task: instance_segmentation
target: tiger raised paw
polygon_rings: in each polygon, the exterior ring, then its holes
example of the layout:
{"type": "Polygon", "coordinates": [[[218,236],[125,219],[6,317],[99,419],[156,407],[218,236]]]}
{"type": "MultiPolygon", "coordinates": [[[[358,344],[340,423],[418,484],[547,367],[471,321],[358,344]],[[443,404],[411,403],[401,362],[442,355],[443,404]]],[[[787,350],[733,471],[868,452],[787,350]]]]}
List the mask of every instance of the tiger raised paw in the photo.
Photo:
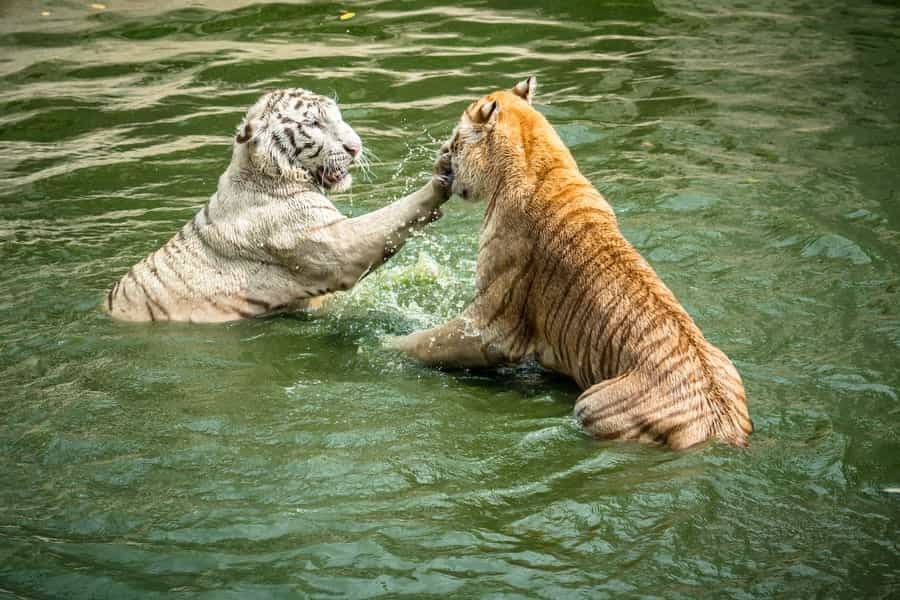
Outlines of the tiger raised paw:
{"type": "Polygon", "coordinates": [[[108,292],[103,306],[114,319],[134,321],[170,321],[219,322],[262,315],[287,308],[310,308],[335,291],[348,289],[398,251],[412,233],[440,216],[439,208],[451,194],[446,155],[433,179],[405,198],[363,216],[347,219],[324,195],[325,190],[345,191],[353,181],[348,169],[364,155],[361,139],[347,123],[333,100],[297,87],[264,94],[247,112],[234,139],[231,161],[206,205],[163,246],[132,267],[108,292]]]}
{"type": "Polygon", "coordinates": [[[508,91],[497,91],[472,103],[465,111],[449,142],[454,192],[464,198],[487,201],[480,234],[474,298],[462,315],[440,326],[389,340],[388,345],[428,364],[457,368],[475,368],[515,362],[533,354],[543,366],[573,377],[584,391],[575,403],[575,416],[590,433],[601,439],[635,439],[685,448],[713,438],[745,447],[752,429],[741,378],[725,354],[708,342],[673,294],[620,232],[611,206],[581,173],[569,151],[547,120],[531,106],[536,82],[531,77],[508,91]]]}

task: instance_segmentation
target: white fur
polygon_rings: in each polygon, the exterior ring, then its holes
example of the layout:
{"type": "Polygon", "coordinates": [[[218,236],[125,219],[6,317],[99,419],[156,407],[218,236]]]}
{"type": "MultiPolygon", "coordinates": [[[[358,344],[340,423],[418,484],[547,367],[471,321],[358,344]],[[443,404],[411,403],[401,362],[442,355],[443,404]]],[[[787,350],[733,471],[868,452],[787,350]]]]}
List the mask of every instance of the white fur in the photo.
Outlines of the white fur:
{"type": "Polygon", "coordinates": [[[349,174],[341,175],[354,157],[343,146],[362,150],[359,138],[343,120],[332,100],[300,90],[267,93],[250,109],[238,130],[230,164],[206,206],[165,245],[135,265],[108,293],[105,305],[113,318],[132,321],[163,320],[213,322],[259,315],[286,308],[311,306],[333,291],[348,289],[401,248],[411,233],[439,215],[438,208],[449,196],[448,182],[436,177],[416,192],[384,208],[353,219],[345,218],[322,193],[323,189],[345,190],[353,181],[349,174]],[[318,126],[297,127],[296,123],[315,118],[321,120],[318,126]],[[317,145],[290,153],[283,152],[286,146],[295,150],[312,141],[317,145]],[[328,173],[339,177],[329,184],[328,173]],[[306,142],[299,142],[303,130],[306,142]],[[285,132],[291,127],[294,138],[285,132]]]}

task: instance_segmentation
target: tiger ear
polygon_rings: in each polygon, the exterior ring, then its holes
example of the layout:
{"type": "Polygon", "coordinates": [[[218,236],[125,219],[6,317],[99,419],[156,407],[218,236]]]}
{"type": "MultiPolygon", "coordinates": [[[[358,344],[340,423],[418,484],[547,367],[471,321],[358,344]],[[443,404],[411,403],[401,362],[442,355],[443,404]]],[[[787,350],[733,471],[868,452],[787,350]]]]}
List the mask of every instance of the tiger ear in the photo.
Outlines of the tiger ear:
{"type": "Polygon", "coordinates": [[[481,106],[476,110],[469,114],[469,118],[474,124],[483,125],[496,120],[499,110],[499,103],[495,100],[490,100],[481,104],[481,106]]]}
{"type": "Polygon", "coordinates": [[[251,140],[262,129],[264,125],[263,121],[259,119],[253,119],[249,120],[245,119],[240,124],[234,141],[238,144],[244,144],[251,140]]]}
{"type": "Polygon", "coordinates": [[[238,132],[235,138],[235,142],[238,144],[244,144],[248,142],[252,137],[254,133],[253,127],[250,122],[244,121],[239,127],[238,132]]]}
{"type": "Polygon", "coordinates": [[[512,88],[512,92],[516,95],[527,101],[530,105],[532,102],[533,96],[536,89],[536,76],[531,76],[526,79],[518,83],[512,88]]]}

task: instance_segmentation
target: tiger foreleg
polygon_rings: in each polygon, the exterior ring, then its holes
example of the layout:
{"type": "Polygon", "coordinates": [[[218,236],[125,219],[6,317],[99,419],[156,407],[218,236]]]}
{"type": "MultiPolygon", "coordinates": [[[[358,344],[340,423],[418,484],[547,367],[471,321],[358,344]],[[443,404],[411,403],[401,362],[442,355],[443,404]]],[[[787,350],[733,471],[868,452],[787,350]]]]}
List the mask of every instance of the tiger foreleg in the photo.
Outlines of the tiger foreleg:
{"type": "Polygon", "coordinates": [[[385,342],[386,347],[404,352],[409,357],[428,365],[450,368],[484,368],[503,363],[506,359],[505,355],[485,340],[479,331],[473,329],[464,317],[459,317],[442,325],[415,332],[409,335],[389,338],[385,342]]]}
{"type": "Polygon", "coordinates": [[[368,214],[340,223],[338,227],[347,231],[341,232],[341,238],[362,239],[370,238],[376,254],[373,264],[377,266],[395,254],[412,234],[442,216],[440,208],[450,197],[452,188],[453,175],[451,170],[449,148],[445,146],[439,151],[431,180],[418,190],[393,204],[368,214]]]}
{"type": "Polygon", "coordinates": [[[440,206],[448,200],[451,194],[453,177],[450,161],[449,147],[441,147],[435,163],[431,180],[418,190],[386,207],[359,217],[341,222],[335,225],[335,234],[338,239],[351,241],[350,259],[355,265],[366,264],[365,270],[360,273],[361,278],[395,254],[413,233],[441,217],[440,206]],[[352,248],[359,248],[362,253],[369,252],[368,256],[353,257],[352,248]]]}
{"type": "Polygon", "coordinates": [[[438,209],[448,197],[432,181],[419,190],[381,209],[352,219],[342,218],[329,224],[319,225],[311,230],[299,232],[286,223],[270,236],[267,246],[269,253],[292,271],[296,277],[321,294],[350,289],[361,279],[373,271],[399,250],[412,234],[439,216],[438,209]]]}
{"type": "Polygon", "coordinates": [[[441,217],[440,206],[448,199],[448,195],[435,181],[429,181],[420,189],[386,207],[358,217],[341,222],[334,227],[334,236],[350,243],[349,253],[353,254],[352,248],[357,247],[369,256],[356,257],[376,266],[388,259],[402,247],[411,235],[441,217]]]}

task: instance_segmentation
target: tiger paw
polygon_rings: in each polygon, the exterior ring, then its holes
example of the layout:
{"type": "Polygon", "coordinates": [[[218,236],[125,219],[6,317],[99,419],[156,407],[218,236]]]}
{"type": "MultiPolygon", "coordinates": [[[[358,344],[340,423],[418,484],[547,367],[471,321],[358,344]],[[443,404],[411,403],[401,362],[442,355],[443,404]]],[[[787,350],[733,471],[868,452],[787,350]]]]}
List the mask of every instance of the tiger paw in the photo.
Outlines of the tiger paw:
{"type": "Polygon", "coordinates": [[[445,143],[439,151],[437,159],[434,166],[432,181],[435,189],[445,202],[452,194],[452,187],[454,176],[452,169],[450,150],[449,144],[445,143]]]}

